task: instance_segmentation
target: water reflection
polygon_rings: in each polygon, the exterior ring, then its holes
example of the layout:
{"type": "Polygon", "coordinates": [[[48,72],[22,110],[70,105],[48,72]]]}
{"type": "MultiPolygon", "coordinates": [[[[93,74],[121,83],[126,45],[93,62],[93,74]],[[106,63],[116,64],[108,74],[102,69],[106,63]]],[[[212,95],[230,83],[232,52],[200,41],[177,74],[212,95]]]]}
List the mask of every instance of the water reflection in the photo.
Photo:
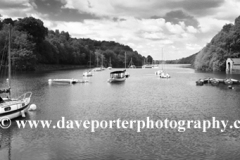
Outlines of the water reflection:
{"type": "MultiPolygon", "coordinates": [[[[19,91],[33,91],[33,96],[32,100],[38,107],[37,111],[29,112],[27,119],[38,120],[52,120],[54,124],[63,117],[70,120],[114,120],[119,118],[123,120],[143,120],[149,117],[153,120],[164,119],[166,118],[174,120],[199,120],[210,119],[215,116],[218,119],[228,120],[232,121],[240,119],[240,110],[239,106],[240,100],[240,87],[235,85],[233,90],[228,89],[225,85],[214,86],[208,85],[200,86],[196,86],[195,81],[201,78],[209,77],[226,78],[226,75],[222,73],[208,73],[196,72],[190,68],[183,68],[174,65],[166,67],[168,73],[171,75],[172,79],[161,79],[154,75],[155,69],[134,69],[128,70],[131,76],[123,83],[113,84],[107,82],[110,72],[109,70],[94,73],[93,77],[88,78],[90,82],[81,84],[69,85],[48,84],[48,79],[61,78],[72,78],[81,79],[84,70],[75,70],[15,75],[13,82],[14,87],[19,91]]],[[[144,129],[139,134],[133,129],[97,129],[95,133],[91,133],[90,130],[81,129],[46,129],[42,128],[34,129],[27,128],[23,129],[18,129],[15,122],[13,125],[9,130],[0,130],[3,147],[0,151],[0,159],[4,160],[8,158],[8,150],[11,149],[11,154],[10,158],[13,160],[45,160],[88,159],[165,159],[209,159],[213,160],[228,159],[239,159],[240,139],[240,134],[238,129],[228,129],[223,134],[217,130],[211,129],[207,133],[203,133],[200,129],[191,129],[181,133],[174,129],[144,129]]],[[[240,79],[240,75],[230,75],[236,79],[240,79]]]]}

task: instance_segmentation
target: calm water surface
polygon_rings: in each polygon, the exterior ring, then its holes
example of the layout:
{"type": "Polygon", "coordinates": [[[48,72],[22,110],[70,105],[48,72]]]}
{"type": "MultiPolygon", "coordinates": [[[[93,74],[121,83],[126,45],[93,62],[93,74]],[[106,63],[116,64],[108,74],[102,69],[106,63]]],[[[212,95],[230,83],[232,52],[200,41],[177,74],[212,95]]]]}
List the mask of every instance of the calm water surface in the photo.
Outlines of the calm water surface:
{"type": "MultiPolygon", "coordinates": [[[[214,118],[232,121],[240,119],[240,86],[236,86],[234,90],[230,90],[224,85],[216,87],[212,86],[196,86],[195,81],[200,78],[211,77],[226,78],[226,74],[202,73],[196,73],[193,69],[187,68],[183,68],[178,65],[170,65],[166,66],[167,70],[172,77],[171,79],[161,79],[153,74],[158,69],[134,69],[128,70],[131,76],[124,83],[118,84],[111,84],[107,83],[110,71],[95,72],[93,77],[89,78],[90,83],[70,85],[56,84],[49,85],[47,81],[51,78],[76,78],[81,79],[84,70],[69,70],[50,72],[46,72],[16,75],[13,78],[13,86],[15,93],[29,91],[33,92],[32,102],[38,106],[37,110],[29,112],[25,119],[34,120],[53,120],[54,123],[64,117],[69,120],[115,120],[119,118],[123,120],[146,120],[147,116],[153,120],[164,119],[166,118],[174,120],[198,120],[209,119],[214,118]]],[[[24,129],[18,129],[14,121],[10,129],[4,130],[0,129],[0,160],[76,160],[84,159],[91,160],[98,159],[102,160],[111,159],[127,160],[132,159],[180,160],[218,160],[225,159],[240,160],[240,129],[228,129],[223,133],[215,129],[211,129],[204,133],[199,129],[188,129],[182,133],[178,132],[177,129],[144,129],[139,133],[134,129],[98,129],[93,134],[90,130],[82,129],[49,129],[43,128],[31,129],[28,127],[24,129]]],[[[240,79],[240,75],[232,75],[232,78],[240,79]]]]}

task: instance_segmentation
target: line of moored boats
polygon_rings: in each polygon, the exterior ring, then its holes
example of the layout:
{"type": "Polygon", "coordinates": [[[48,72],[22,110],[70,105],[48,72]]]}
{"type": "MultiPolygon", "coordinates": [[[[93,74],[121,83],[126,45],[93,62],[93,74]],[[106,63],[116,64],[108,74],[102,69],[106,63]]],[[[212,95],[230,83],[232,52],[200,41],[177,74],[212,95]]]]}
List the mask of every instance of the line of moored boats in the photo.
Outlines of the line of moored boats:
{"type": "Polygon", "coordinates": [[[218,86],[220,84],[224,84],[229,86],[230,89],[231,87],[231,85],[238,84],[240,84],[240,81],[236,79],[228,78],[224,79],[214,78],[206,78],[204,79],[200,79],[196,81],[196,85],[201,86],[203,86],[205,84],[210,84],[214,86],[218,86]]]}

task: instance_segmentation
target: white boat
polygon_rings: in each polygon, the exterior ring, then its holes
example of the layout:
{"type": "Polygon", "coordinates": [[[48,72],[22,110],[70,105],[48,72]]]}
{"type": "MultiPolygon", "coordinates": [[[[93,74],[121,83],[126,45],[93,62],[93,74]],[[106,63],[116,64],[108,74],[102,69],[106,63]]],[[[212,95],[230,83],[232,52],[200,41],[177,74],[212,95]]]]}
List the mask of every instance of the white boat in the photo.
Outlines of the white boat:
{"type": "Polygon", "coordinates": [[[96,72],[105,70],[104,66],[103,65],[103,54],[102,56],[102,62],[100,63],[102,63],[100,67],[98,67],[98,56],[97,59],[97,67],[92,70],[96,72]]]}
{"type": "Polygon", "coordinates": [[[74,84],[78,82],[80,80],[76,79],[49,79],[48,82],[51,83],[55,82],[58,83],[65,83],[74,84]]]}
{"type": "Polygon", "coordinates": [[[167,73],[162,72],[160,75],[160,78],[171,78],[169,74],[167,73]]]}
{"type": "Polygon", "coordinates": [[[117,82],[124,82],[126,79],[125,72],[127,71],[125,70],[121,71],[115,71],[110,73],[110,79],[108,79],[108,82],[112,83],[117,82]]]}
{"type": "Polygon", "coordinates": [[[151,65],[143,65],[142,67],[143,69],[148,68],[153,68],[153,66],[151,65]]]}
{"type": "Polygon", "coordinates": [[[129,68],[133,69],[137,67],[133,64],[132,57],[131,60],[129,64],[129,68]]]}
{"type": "MultiPolygon", "coordinates": [[[[159,71],[157,75],[161,78],[171,78],[171,77],[168,73],[164,72],[163,67],[163,61],[162,64],[162,70],[159,71]]],[[[162,62],[163,60],[163,48],[162,50],[162,62]]],[[[156,75],[156,72],[155,73],[156,75]]]]}
{"type": "Polygon", "coordinates": [[[156,75],[160,76],[163,72],[163,70],[159,70],[155,72],[155,76],[156,75]]]}
{"type": "Polygon", "coordinates": [[[16,118],[20,116],[25,117],[25,114],[28,110],[32,94],[32,92],[27,92],[18,98],[12,98],[11,93],[11,52],[10,53],[11,47],[11,27],[9,24],[9,37],[8,58],[8,77],[7,81],[8,87],[7,89],[2,89],[0,90],[0,94],[4,94],[2,93],[8,94],[8,96],[4,98],[0,97],[0,121],[7,118],[12,119],[16,118]]]}
{"type": "Polygon", "coordinates": [[[85,77],[89,77],[93,76],[93,75],[91,70],[88,71],[83,73],[84,78],[85,77]]]}
{"type": "Polygon", "coordinates": [[[98,72],[98,71],[102,71],[104,69],[100,67],[97,68],[94,68],[93,71],[98,72]]]}
{"type": "Polygon", "coordinates": [[[111,70],[112,69],[111,58],[110,56],[110,60],[108,69],[111,70]]]}

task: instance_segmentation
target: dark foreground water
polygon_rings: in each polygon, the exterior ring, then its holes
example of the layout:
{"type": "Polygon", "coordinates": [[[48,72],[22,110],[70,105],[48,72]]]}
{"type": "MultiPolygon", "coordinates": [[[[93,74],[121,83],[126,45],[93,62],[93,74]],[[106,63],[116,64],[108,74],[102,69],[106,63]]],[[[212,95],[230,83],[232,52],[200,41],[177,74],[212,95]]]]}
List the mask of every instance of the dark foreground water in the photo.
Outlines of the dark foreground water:
{"type": "MultiPolygon", "coordinates": [[[[216,87],[212,86],[196,86],[195,81],[200,78],[209,77],[227,78],[225,74],[202,73],[196,73],[193,69],[176,66],[165,66],[172,77],[171,79],[161,79],[153,74],[158,69],[136,69],[128,70],[131,76],[124,83],[118,84],[111,84],[107,83],[110,71],[96,72],[92,78],[89,78],[90,83],[83,84],[67,85],[56,84],[48,85],[48,78],[82,78],[82,72],[85,70],[71,70],[41,73],[23,74],[14,76],[13,86],[16,92],[33,91],[33,96],[31,102],[37,105],[37,110],[30,112],[25,119],[34,120],[53,120],[54,123],[64,117],[69,120],[115,120],[119,118],[123,120],[146,120],[147,116],[154,120],[163,119],[167,118],[173,120],[199,120],[210,119],[215,116],[218,120],[227,120],[232,121],[240,119],[240,86],[235,86],[234,90],[230,90],[224,85],[216,87]]],[[[4,130],[0,128],[0,160],[78,160],[85,159],[92,160],[99,159],[103,160],[128,159],[185,160],[223,160],[225,159],[240,160],[240,129],[228,129],[222,133],[216,129],[210,129],[204,134],[201,129],[188,129],[184,132],[180,132],[176,129],[143,129],[140,133],[133,129],[117,129],[116,127],[111,129],[98,129],[93,133],[88,129],[48,129],[44,128],[30,129],[29,127],[22,129],[17,128],[16,122],[13,122],[11,128],[4,130]]],[[[232,75],[233,78],[240,79],[240,75],[232,75]]]]}

